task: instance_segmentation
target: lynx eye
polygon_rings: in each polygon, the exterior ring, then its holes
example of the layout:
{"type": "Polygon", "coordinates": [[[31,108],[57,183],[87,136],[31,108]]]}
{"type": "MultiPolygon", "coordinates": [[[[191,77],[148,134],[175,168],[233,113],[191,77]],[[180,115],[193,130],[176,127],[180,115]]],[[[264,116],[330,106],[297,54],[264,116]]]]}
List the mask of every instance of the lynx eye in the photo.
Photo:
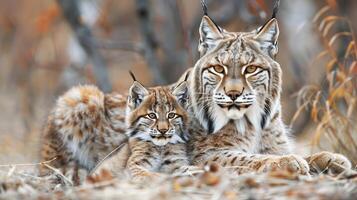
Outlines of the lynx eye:
{"type": "Polygon", "coordinates": [[[222,74],[226,71],[225,70],[224,67],[219,65],[216,65],[211,67],[213,68],[215,72],[222,74]]]}
{"type": "Polygon", "coordinates": [[[149,113],[147,116],[152,119],[156,119],[156,114],[154,113],[149,113]]]}
{"type": "Polygon", "coordinates": [[[244,72],[246,74],[254,73],[258,68],[257,66],[251,65],[247,67],[246,68],[244,72]]]}
{"type": "Polygon", "coordinates": [[[168,113],[168,116],[167,114],[168,119],[172,119],[176,117],[176,114],[174,113],[168,113]]]}

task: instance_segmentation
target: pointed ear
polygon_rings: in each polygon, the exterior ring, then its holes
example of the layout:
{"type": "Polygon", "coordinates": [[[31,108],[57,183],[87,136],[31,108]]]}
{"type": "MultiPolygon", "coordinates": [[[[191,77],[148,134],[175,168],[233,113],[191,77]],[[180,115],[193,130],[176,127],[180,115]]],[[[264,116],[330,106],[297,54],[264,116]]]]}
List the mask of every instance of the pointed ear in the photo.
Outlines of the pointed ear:
{"type": "Polygon", "coordinates": [[[179,103],[179,104],[185,108],[187,103],[188,97],[188,89],[187,82],[185,81],[183,81],[179,83],[171,89],[172,93],[172,95],[174,95],[179,103]]]}
{"type": "Polygon", "coordinates": [[[279,29],[277,19],[273,18],[267,22],[258,32],[255,38],[260,44],[260,49],[265,52],[274,59],[275,57],[278,52],[278,43],[279,29]]]}
{"type": "Polygon", "coordinates": [[[129,91],[128,102],[133,108],[137,108],[142,102],[145,96],[147,96],[149,93],[147,89],[142,85],[139,82],[135,81],[134,82],[130,88],[129,91]]]}
{"type": "Polygon", "coordinates": [[[202,19],[201,22],[199,29],[199,33],[200,37],[198,51],[199,49],[200,55],[201,56],[203,56],[207,52],[212,49],[217,45],[219,40],[223,38],[222,29],[215,24],[206,14],[202,19]]]}

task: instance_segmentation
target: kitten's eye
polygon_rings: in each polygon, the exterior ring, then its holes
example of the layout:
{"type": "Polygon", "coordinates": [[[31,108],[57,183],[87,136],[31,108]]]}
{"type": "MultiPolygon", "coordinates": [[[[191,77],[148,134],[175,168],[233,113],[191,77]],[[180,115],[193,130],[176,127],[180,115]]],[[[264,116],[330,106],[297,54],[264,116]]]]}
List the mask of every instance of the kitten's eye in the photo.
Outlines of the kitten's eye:
{"type": "Polygon", "coordinates": [[[245,72],[243,73],[247,74],[248,72],[248,74],[253,73],[258,69],[258,67],[253,65],[246,67],[245,72]]]}
{"type": "Polygon", "coordinates": [[[176,114],[174,113],[168,113],[168,117],[167,115],[168,119],[172,119],[176,117],[176,114]]]}
{"type": "Polygon", "coordinates": [[[225,70],[224,67],[219,65],[216,65],[211,67],[213,68],[215,72],[222,74],[226,71],[225,70]]]}
{"type": "Polygon", "coordinates": [[[147,116],[152,119],[156,119],[156,114],[154,113],[149,113],[147,116]]]}

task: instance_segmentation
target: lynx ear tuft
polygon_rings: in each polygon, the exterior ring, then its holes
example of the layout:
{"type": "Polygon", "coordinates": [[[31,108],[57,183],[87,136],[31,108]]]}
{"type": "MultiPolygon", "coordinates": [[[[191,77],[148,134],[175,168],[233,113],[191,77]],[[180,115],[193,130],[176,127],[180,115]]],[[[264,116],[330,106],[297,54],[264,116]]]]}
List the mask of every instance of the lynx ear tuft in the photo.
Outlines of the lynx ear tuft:
{"type": "Polygon", "coordinates": [[[208,11],[206,2],[204,1],[206,0],[201,0],[201,3],[202,9],[204,13],[204,15],[208,15],[208,11]]]}
{"type": "Polygon", "coordinates": [[[129,69],[129,73],[133,80],[133,81],[137,81],[135,76],[133,72],[130,70],[129,69]]]}
{"type": "Polygon", "coordinates": [[[276,0],[274,4],[272,16],[272,18],[276,18],[277,13],[278,13],[280,2],[280,0],[276,0]]]}

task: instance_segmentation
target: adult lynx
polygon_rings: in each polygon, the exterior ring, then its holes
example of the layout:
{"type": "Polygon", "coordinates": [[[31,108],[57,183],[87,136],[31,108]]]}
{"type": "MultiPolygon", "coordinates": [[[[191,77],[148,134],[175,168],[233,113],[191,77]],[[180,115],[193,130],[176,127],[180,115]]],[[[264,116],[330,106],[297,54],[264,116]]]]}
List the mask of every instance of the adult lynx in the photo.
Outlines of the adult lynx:
{"type": "MultiPolygon", "coordinates": [[[[279,30],[277,21],[274,17],[261,27],[250,32],[228,32],[217,25],[205,14],[199,27],[200,41],[198,48],[200,54],[200,58],[189,72],[189,80],[191,111],[196,120],[192,120],[190,132],[192,136],[190,143],[192,153],[191,157],[193,164],[200,165],[212,162],[217,162],[224,166],[236,166],[239,173],[251,171],[264,171],[270,168],[285,168],[303,174],[308,174],[309,166],[306,160],[300,156],[291,154],[292,150],[292,144],[288,136],[288,131],[281,118],[281,111],[280,96],[282,85],[281,79],[282,73],[279,63],[275,59],[278,49],[278,42],[279,30]]],[[[325,152],[313,156],[314,159],[308,159],[309,162],[314,164],[321,168],[337,166],[330,163],[335,163],[346,168],[350,168],[351,164],[343,155],[325,152]]],[[[335,167],[336,171],[342,171],[340,167],[335,167]]]]}

